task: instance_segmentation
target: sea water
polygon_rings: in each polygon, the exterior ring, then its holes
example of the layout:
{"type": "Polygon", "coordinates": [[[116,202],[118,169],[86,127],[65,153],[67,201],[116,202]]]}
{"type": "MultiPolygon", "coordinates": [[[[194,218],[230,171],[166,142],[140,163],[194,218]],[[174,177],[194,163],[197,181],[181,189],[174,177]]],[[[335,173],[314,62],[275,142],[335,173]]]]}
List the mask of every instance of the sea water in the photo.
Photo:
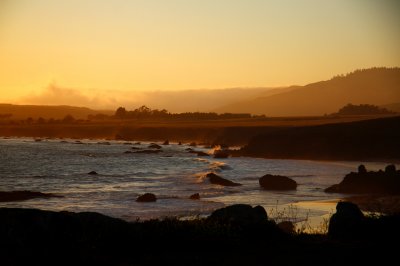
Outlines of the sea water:
{"type": "MultiPolygon", "coordinates": [[[[211,156],[207,157],[200,157],[186,150],[189,146],[176,144],[162,145],[161,152],[156,154],[130,153],[124,152],[148,149],[149,142],[132,143],[113,141],[54,139],[36,141],[30,138],[0,138],[0,191],[30,190],[56,194],[63,197],[42,198],[13,202],[0,202],[0,207],[38,208],[46,210],[82,212],[86,211],[97,212],[129,221],[169,217],[189,217],[206,216],[214,210],[227,205],[240,203],[264,206],[271,215],[290,206],[295,206],[297,219],[325,217],[329,212],[334,212],[335,202],[345,195],[324,193],[324,189],[341,181],[346,174],[357,169],[361,162],[291,160],[267,159],[241,157],[222,159],[215,159],[211,156]],[[267,191],[260,188],[258,181],[264,174],[282,175],[290,177],[299,184],[296,191],[267,191]],[[213,172],[225,178],[243,185],[235,187],[226,187],[209,183],[204,174],[213,172]],[[138,196],[147,192],[154,193],[158,198],[157,202],[144,203],[135,201],[138,196]],[[196,192],[200,194],[201,200],[192,200],[188,197],[196,192]],[[96,171],[98,175],[89,175],[89,171],[96,171]],[[333,204],[312,204],[320,202],[333,204]]],[[[386,164],[375,162],[364,163],[368,170],[383,169],[386,164]]],[[[190,147],[198,151],[213,152],[203,147],[190,147]]]]}

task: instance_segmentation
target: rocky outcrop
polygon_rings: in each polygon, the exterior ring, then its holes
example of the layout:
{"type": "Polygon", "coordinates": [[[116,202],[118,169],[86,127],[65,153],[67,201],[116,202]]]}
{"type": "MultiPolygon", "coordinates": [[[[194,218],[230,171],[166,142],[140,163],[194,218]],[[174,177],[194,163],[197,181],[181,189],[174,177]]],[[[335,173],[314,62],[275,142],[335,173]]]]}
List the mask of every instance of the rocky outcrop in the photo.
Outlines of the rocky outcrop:
{"type": "Polygon", "coordinates": [[[45,193],[25,190],[26,191],[10,191],[4,192],[6,191],[0,191],[0,202],[1,202],[22,201],[37,198],[44,198],[59,197],[63,197],[61,196],[49,193],[45,193]]]}
{"type": "Polygon", "coordinates": [[[236,204],[223,208],[219,209],[213,212],[208,218],[208,220],[215,221],[223,223],[249,224],[254,224],[266,222],[268,220],[268,216],[266,210],[261,206],[257,206],[253,208],[252,206],[245,204],[236,204]]]}
{"type": "Polygon", "coordinates": [[[400,194],[400,171],[396,169],[394,165],[388,165],[385,169],[385,171],[380,170],[378,171],[367,171],[364,165],[360,165],[358,168],[358,172],[352,172],[346,175],[342,181],[338,184],[333,185],[324,190],[325,192],[332,193],[342,193],[363,194],[370,193],[377,194],[400,194]]]}
{"type": "Polygon", "coordinates": [[[260,186],[267,190],[296,190],[297,186],[297,182],[285,176],[267,174],[260,178],[259,181],[260,186]]]}
{"type": "Polygon", "coordinates": [[[138,202],[153,202],[157,201],[157,196],[156,198],[155,194],[151,193],[146,193],[140,196],[135,200],[138,202]]]}
{"type": "Polygon", "coordinates": [[[236,183],[221,177],[213,173],[209,173],[205,176],[209,179],[210,183],[225,186],[241,186],[241,184],[240,183],[236,183]]]}

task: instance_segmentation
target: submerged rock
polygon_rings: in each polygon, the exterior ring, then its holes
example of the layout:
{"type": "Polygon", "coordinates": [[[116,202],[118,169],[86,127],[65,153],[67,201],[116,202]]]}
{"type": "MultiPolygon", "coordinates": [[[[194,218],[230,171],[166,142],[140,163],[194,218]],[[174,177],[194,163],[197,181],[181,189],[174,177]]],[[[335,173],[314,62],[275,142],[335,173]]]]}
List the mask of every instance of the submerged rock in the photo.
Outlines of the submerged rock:
{"type": "Polygon", "coordinates": [[[97,175],[99,174],[95,171],[91,171],[87,174],[90,175],[97,175]]]}
{"type": "Polygon", "coordinates": [[[223,158],[228,158],[230,155],[228,151],[222,150],[216,150],[214,153],[214,158],[225,159],[223,158]]]}
{"type": "Polygon", "coordinates": [[[140,196],[135,200],[138,202],[154,202],[158,199],[157,198],[154,194],[150,193],[146,193],[140,196]]]}
{"type": "Polygon", "coordinates": [[[147,147],[149,148],[155,149],[159,149],[163,148],[159,145],[154,143],[152,144],[151,144],[147,147]]]}
{"type": "Polygon", "coordinates": [[[42,198],[59,197],[63,197],[61,196],[49,193],[45,193],[25,190],[26,191],[10,191],[4,192],[6,191],[0,191],[0,202],[20,201],[32,199],[37,198],[42,198]]]}
{"type": "Polygon", "coordinates": [[[131,153],[133,153],[138,154],[136,153],[149,154],[156,154],[162,152],[162,150],[139,150],[137,151],[131,153]]]}
{"type": "Polygon", "coordinates": [[[189,198],[193,200],[199,200],[200,198],[200,194],[198,193],[194,193],[196,194],[192,194],[189,198]]]}
{"type": "Polygon", "coordinates": [[[240,183],[236,183],[221,177],[213,173],[208,173],[206,176],[212,184],[216,184],[224,186],[241,186],[241,184],[240,183]]]}
{"type": "Polygon", "coordinates": [[[268,216],[266,210],[261,206],[257,206],[253,208],[252,206],[245,204],[236,204],[223,208],[219,209],[213,212],[207,219],[213,221],[225,223],[250,224],[260,223],[264,222],[268,220],[268,216]]]}
{"type": "Polygon", "coordinates": [[[267,174],[260,178],[259,181],[260,186],[267,190],[296,190],[297,186],[297,182],[285,176],[267,174]]]}

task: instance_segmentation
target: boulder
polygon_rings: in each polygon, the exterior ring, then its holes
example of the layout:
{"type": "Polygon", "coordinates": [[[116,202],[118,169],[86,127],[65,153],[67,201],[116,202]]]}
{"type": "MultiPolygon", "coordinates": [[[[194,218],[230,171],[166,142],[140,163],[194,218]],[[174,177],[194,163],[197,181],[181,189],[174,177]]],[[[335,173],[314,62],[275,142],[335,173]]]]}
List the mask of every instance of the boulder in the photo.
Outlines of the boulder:
{"type": "Polygon", "coordinates": [[[224,186],[241,186],[241,184],[240,183],[236,183],[226,179],[219,176],[214,173],[208,173],[206,176],[212,184],[216,184],[224,186]]]}
{"type": "Polygon", "coordinates": [[[260,186],[267,190],[296,190],[297,186],[297,182],[285,176],[265,174],[267,175],[265,175],[259,179],[259,182],[260,186]]]}
{"type": "Polygon", "coordinates": [[[243,204],[236,204],[223,208],[219,209],[213,212],[207,219],[213,221],[224,223],[250,224],[262,223],[268,220],[267,212],[265,210],[262,206],[257,206],[253,208],[251,205],[243,204]]]}
{"type": "Polygon", "coordinates": [[[99,174],[95,171],[90,171],[90,172],[86,174],[90,175],[97,175],[99,174]]]}
{"type": "Polygon", "coordinates": [[[1,202],[22,201],[37,198],[42,198],[59,197],[63,197],[53,194],[49,193],[45,193],[25,190],[26,191],[0,191],[0,202],[1,202]]]}
{"type": "Polygon", "coordinates": [[[206,153],[201,151],[197,151],[199,152],[196,152],[197,156],[208,156],[210,155],[206,153]]]}
{"type": "Polygon", "coordinates": [[[193,200],[199,200],[200,198],[200,197],[199,193],[194,193],[196,194],[192,194],[189,198],[193,200]]]}
{"type": "Polygon", "coordinates": [[[169,145],[169,140],[165,140],[162,145],[169,145]]]}
{"type": "Polygon", "coordinates": [[[336,207],[336,213],[332,215],[331,219],[330,219],[328,231],[328,235],[335,238],[350,238],[356,236],[361,236],[363,232],[364,220],[365,218],[363,214],[356,204],[349,202],[339,202],[336,207]]]}
{"type": "Polygon", "coordinates": [[[277,226],[284,232],[288,234],[294,234],[295,232],[295,228],[294,224],[290,221],[283,221],[277,224],[277,226]]]}
{"type": "Polygon", "coordinates": [[[140,196],[135,200],[138,202],[154,202],[158,199],[157,198],[154,194],[150,193],[146,193],[140,196]]]}

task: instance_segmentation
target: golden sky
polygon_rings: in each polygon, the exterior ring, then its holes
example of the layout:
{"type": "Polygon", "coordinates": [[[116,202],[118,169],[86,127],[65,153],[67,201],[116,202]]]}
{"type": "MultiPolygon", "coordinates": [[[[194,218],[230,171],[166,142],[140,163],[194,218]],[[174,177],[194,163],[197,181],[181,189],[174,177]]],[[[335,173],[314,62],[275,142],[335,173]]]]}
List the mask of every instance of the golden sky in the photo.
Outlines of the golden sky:
{"type": "Polygon", "coordinates": [[[40,93],[53,83],[69,88],[76,88],[93,92],[108,90],[131,91],[172,90],[214,88],[300,85],[330,78],[334,75],[375,66],[400,66],[400,1],[394,0],[175,0],[0,0],[0,102],[8,101],[15,102],[19,98],[40,93]]]}

